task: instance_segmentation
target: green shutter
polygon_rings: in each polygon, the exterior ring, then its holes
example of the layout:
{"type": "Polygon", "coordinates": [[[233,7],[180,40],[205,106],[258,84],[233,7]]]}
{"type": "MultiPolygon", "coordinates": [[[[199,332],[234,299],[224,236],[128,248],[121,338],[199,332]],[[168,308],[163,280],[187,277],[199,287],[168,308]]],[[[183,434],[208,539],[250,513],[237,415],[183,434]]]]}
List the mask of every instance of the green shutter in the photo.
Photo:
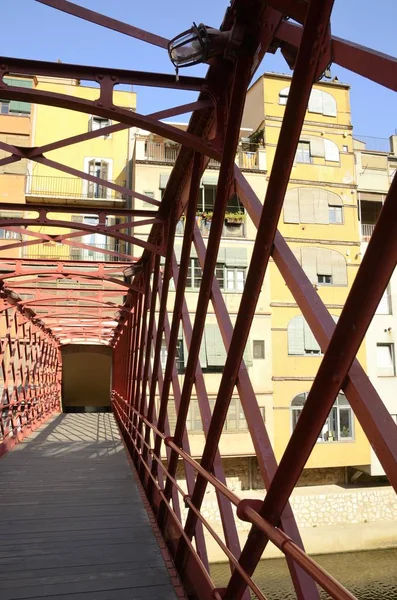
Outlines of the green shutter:
{"type": "MultiPolygon", "coordinates": [[[[10,112],[14,113],[31,114],[31,103],[24,102],[11,100],[10,103],[10,112]]],[[[9,78],[5,77],[4,82],[11,86],[29,88],[33,88],[33,82],[29,80],[21,80],[13,78],[9,78]]]]}
{"type": "Polygon", "coordinates": [[[226,352],[221,335],[219,328],[217,324],[209,324],[205,326],[205,342],[207,357],[207,361],[208,367],[223,367],[225,363],[226,359],[226,352]]]}
{"type": "Polygon", "coordinates": [[[288,355],[304,355],[304,321],[302,316],[299,315],[293,318],[292,318],[288,325],[288,355]]]}

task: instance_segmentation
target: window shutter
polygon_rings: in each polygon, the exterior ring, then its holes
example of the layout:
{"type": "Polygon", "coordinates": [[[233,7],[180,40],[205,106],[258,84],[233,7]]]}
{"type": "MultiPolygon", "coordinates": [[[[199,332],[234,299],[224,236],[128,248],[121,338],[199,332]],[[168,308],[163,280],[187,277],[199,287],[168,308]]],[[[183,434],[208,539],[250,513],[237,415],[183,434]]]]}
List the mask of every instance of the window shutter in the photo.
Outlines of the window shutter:
{"type": "Polygon", "coordinates": [[[287,191],[284,202],[283,215],[284,213],[284,223],[300,223],[299,210],[299,204],[298,189],[294,188],[287,191]]]}
{"type": "Polygon", "coordinates": [[[328,192],[324,190],[316,188],[312,190],[313,196],[314,209],[315,223],[320,224],[329,224],[329,207],[327,197],[328,192]]]}
{"type": "Polygon", "coordinates": [[[205,185],[212,186],[217,186],[219,173],[218,171],[216,174],[209,174],[205,173],[203,176],[201,183],[204,187],[205,185]]]}
{"type": "MultiPolygon", "coordinates": [[[[14,113],[31,114],[31,103],[13,100],[10,100],[10,112],[14,113]]],[[[4,77],[4,82],[11,86],[27,88],[32,88],[34,83],[30,80],[21,80],[14,78],[10,78],[4,77]]]]}
{"type": "Polygon", "coordinates": [[[327,249],[319,248],[317,250],[317,273],[320,274],[333,276],[332,255],[332,251],[327,249]]]}
{"type": "Polygon", "coordinates": [[[205,335],[203,335],[203,337],[200,348],[199,357],[201,368],[204,369],[207,367],[207,355],[205,339],[205,335]]]}
{"type": "Polygon", "coordinates": [[[390,300],[390,287],[388,286],[385,291],[377,308],[376,313],[377,314],[390,314],[391,303],[390,300]]]}
{"type": "Polygon", "coordinates": [[[322,92],[323,110],[323,115],[336,117],[337,115],[337,110],[336,101],[334,97],[330,94],[326,92],[322,92]]]}
{"type": "Polygon", "coordinates": [[[244,362],[247,367],[253,365],[253,362],[251,348],[251,340],[249,336],[245,349],[244,348],[243,358],[244,362]]]}
{"type": "Polygon", "coordinates": [[[93,117],[92,115],[89,119],[88,127],[88,131],[90,132],[93,131],[93,117]]]}
{"type": "Polygon", "coordinates": [[[100,175],[101,179],[108,180],[108,163],[105,161],[101,161],[100,171],[100,175]]]}
{"type": "Polygon", "coordinates": [[[304,347],[306,352],[321,352],[321,351],[320,347],[315,338],[307,322],[304,319],[304,347]]]}
{"type": "Polygon", "coordinates": [[[247,252],[245,248],[234,247],[236,248],[225,248],[225,261],[227,266],[232,267],[247,267],[248,262],[247,259],[247,252]]]}
{"type": "Polygon", "coordinates": [[[288,325],[288,355],[304,355],[304,322],[303,317],[299,315],[291,319],[288,325]]]}
{"type": "Polygon", "coordinates": [[[338,162],[339,162],[339,151],[338,147],[335,143],[330,140],[326,139],[324,139],[325,154],[325,158],[327,161],[338,162]]]}
{"type": "MultiPolygon", "coordinates": [[[[204,333],[202,340],[200,348],[199,357],[200,364],[202,369],[205,369],[207,366],[207,357],[205,339],[205,335],[204,333]]],[[[188,353],[189,355],[187,344],[185,340],[185,338],[183,338],[183,353],[184,363],[185,367],[186,367],[188,359],[188,353]]]]}
{"type": "Polygon", "coordinates": [[[174,250],[176,258],[178,265],[180,264],[182,248],[182,246],[176,245],[174,246],[174,250]]]}
{"type": "Polygon", "coordinates": [[[225,264],[226,260],[226,250],[224,247],[220,247],[218,253],[217,259],[217,263],[221,263],[225,264]]]}
{"type": "Polygon", "coordinates": [[[302,262],[301,249],[299,248],[292,248],[292,251],[295,257],[301,266],[302,266],[302,262]]]}
{"type": "Polygon", "coordinates": [[[215,367],[224,366],[226,359],[226,352],[221,335],[219,329],[218,325],[214,324],[209,324],[205,326],[205,341],[207,357],[207,363],[208,367],[215,367]]]}
{"type": "Polygon", "coordinates": [[[324,157],[325,155],[325,141],[323,138],[317,137],[311,137],[310,140],[310,150],[311,156],[316,157],[324,157]]]}
{"type": "Polygon", "coordinates": [[[327,191],[326,193],[328,206],[343,206],[343,203],[341,198],[339,195],[332,192],[327,191]]]}
{"type": "Polygon", "coordinates": [[[305,247],[301,249],[302,262],[302,266],[311,283],[317,283],[317,248],[313,247],[305,247]]]}
{"type": "Polygon", "coordinates": [[[347,269],[345,260],[342,255],[335,251],[331,251],[332,271],[332,277],[334,285],[347,285],[347,269]]]}
{"type": "Polygon", "coordinates": [[[323,94],[320,90],[314,89],[311,90],[308,106],[308,111],[320,114],[323,114],[323,94]]]}
{"type": "Polygon", "coordinates": [[[169,174],[167,173],[161,173],[160,176],[160,181],[159,188],[161,189],[165,189],[168,183],[169,178],[169,174]]]}
{"type": "Polygon", "coordinates": [[[314,206],[314,196],[312,190],[309,188],[299,188],[298,193],[299,201],[299,205],[300,223],[315,223],[314,206]]]}

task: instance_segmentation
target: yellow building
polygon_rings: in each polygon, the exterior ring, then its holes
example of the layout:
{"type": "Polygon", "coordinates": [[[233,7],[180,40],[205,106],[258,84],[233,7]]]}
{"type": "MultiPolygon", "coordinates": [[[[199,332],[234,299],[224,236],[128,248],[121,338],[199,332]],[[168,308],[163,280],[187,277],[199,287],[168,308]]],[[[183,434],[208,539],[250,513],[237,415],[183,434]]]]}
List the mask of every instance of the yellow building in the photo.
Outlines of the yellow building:
{"type": "MultiPolygon", "coordinates": [[[[360,233],[357,212],[357,188],[355,176],[352,130],[348,86],[337,81],[316,83],[311,94],[279,225],[280,230],[324,303],[334,318],[338,318],[359,265],[360,257],[360,233]]],[[[274,409],[274,436],[276,456],[280,458],[292,432],[321,361],[321,351],[286,284],[273,263],[270,267],[270,283],[272,322],[272,370],[274,409]]],[[[332,482],[343,481],[347,467],[370,464],[370,446],[344,395],[340,394],[332,410],[306,467],[328,471],[306,471],[304,476],[309,480],[314,477],[332,482]]],[[[290,80],[288,76],[269,73],[260,77],[248,91],[243,125],[262,133],[266,151],[266,163],[270,174],[289,91],[290,80]]],[[[361,349],[358,357],[365,368],[365,351],[361,349]]],[[[263,182],[262,199],[267,189],[263,182]]]]}
{"type": "MultiPolygon", "coordinates": [[[[216,274],[231,321],[235,322],[251,257],[256,231],[237,196],[231,190],[218,257],[216,274]]],[[[271,371],[271,329],[269,288],[264,286],[258,304],[253,326],[244,357],[263,417],[272,436],[273,405],[271,371]]],[[[134,130],[134,190],[160,201],[178,153],[178,145],[146,131],[134,130]]],[[[257,475],[255,452],[237,393],[232,400],[220,446],[226,476],[236,489],[248,489],[257,485],[262,486],[257,475]]],[[[200,355],[206,389],[211,406],[215,401],[225,362],[226,354],[213,307],[210,302],[200,355]]],[[[252,143],[248,136],[254,132],[250,128],[242,129],[236,161],[254,188],[259,192],[266,173],[266,155],[263,145],[252,143]]],[[[196,221],[206,243],[209,234],[219,172],[219,163],[211,160],[201,180],[196,221]]],[[[191,450],[194,456],[200,457],[204,446],[203,428],[198,408],[197,394],[194,388],[187,425],[191,450]]],[[[195,249],[193,247],[185,295],[191,323],[194,319],[202,273],[195,249]]],[[[188,352],[186,341],[181,328],[178,346],[178,360],[179,384],[183,384],[183,375],[188,352]]],[[[181,254],[184,218],[177,224],[175,252],[178,263],[181,254]]],[[[137,228],[133,234],[145,240],[149,232],[149,226],[137,228]]],[[[152,207],[139,199],[135,199],[134,207],[139,209],[152,207]]],[[[161,365],[165,368],[167,352],[164,339],[161,365]]],[[[172,288],[169,295],[169,310],[172,310],[175,295],[172,288]]],[[[178,123],[178,127],[186,129],[187,123],[178,123]]],[[[171,430],[175,422],[171,415],[171,430]]],[[[139,255],[139,247],[134,252],[139,255]]]]}
{"type": "MultiPolygon", "coordinates": [[[[31,142],[32,120],[32,105],[24,102],[0,100],[0,141],[10,145],[25,146],[30,146],[31,142]]],[[[0,202],[20,204],[25,202],[25,192],[27,165],[26,159],[6,165],[0,166],[0,202]]],[[[0,248],[12,244],[12,240],[21,240],[21,234],[0,229],[0,248]]],[[[19,87],[33,87],[32,79],[4,77],[5,82],[9,84],[17,81],[19,87]]],[[[1,210],[0,218],[5,218],[18,215],[17,213],[1,210]]],[[[7,250],[7,257],[16,257],[20,254],[18,249],[7,250]]],[[[0,149],[0,159],[7,158],[9,153],[0,149]]]]}
{"type": "MultiPolygon", "coordinates": [[[[45,153],[47,158],[62,164],[123,186],[131,187],[132,180],[131,172],[130,129],[120,131],[45,153]]],[[[26,185],[26,203],[62,204],[86,206],[126,207],[130,201],[121,193],[35,162],[31,161],[28,166],[26,185]]],[[[87,114],[44,105],[34,105],[32,141],[36,147],[58,140],[105,127],[112,124],[111,120],[87,114]]],[[[98,88],[82,85],[76,80],[39,77],[33,81],[37,90],[64,94],[94,101],[98,96],[98,88]]],[[[58,245],[30,246],[25,255],[34,258],[67,258],[89,260],[103,260],[105,255],[100,252],[58,245]]],[[[118,244],[102,235],[94,234],[85,236],[79,240],[103,249],[125,251],[125,244],[118,244]]],[[[114,104],[132,110],[136,109],[136,94],[131,91],[122,91],[114,90],[114,104]]],[[[80,216],[74,221],[92,224],[97,223],[95,216],[80,216]]],[[[46,227],[39,230],[44,233],[59,234],[67,232],[59,229],[46,227]]],[[[60,218],[70,220],[74,215],[61,215],[60,218]]]]}

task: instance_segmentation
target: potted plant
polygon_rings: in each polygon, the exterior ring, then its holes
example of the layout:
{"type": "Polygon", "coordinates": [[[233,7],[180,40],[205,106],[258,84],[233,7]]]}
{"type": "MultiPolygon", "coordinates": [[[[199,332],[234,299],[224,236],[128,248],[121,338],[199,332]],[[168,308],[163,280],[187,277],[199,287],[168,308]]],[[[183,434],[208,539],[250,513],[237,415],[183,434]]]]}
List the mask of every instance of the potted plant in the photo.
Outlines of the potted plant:
{"type": "Polygon", "coordinates": [[[236,212],[226,212],[225,216],[225,220],[227,224],[236,225],[240,225],[246,221],[246,216],[244,212],[240,210],[236,212]]]}

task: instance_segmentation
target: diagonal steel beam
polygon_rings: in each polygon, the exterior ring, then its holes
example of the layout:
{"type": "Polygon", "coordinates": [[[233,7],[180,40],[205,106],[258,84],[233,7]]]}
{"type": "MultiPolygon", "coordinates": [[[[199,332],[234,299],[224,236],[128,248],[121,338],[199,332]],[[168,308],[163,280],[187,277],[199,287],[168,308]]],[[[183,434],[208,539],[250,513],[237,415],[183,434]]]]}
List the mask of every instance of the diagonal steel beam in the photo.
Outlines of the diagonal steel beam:
{"type": "Polygon", "coordinates": [[[36,1],[56,9],[90,22],[126,35],[163,48],[167,48],[169,40],[161,36],[157,35],[115,19],[83,7],[67,0],[36,0],[36,1]]]}

